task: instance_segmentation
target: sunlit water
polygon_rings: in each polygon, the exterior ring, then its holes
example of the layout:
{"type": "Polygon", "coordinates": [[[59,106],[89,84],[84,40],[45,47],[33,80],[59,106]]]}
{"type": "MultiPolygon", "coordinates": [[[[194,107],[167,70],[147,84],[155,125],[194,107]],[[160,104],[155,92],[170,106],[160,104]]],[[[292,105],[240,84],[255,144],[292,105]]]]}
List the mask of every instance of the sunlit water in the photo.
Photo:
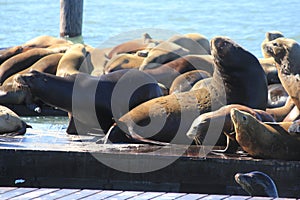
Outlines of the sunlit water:
{"type": "MultiPolygon", "coordinates": [[[[269,1],[247,0],[232,1],[216,0],[207,1],[195,0],[155,0],[147,1],[133,0],[129,1],[117,0],[85,0],[84,5],[83,28],[83,36],[84,42],[95,47],[101,47],[115,36],[121,34],[130,36],[131,31],[143,29],[152,30],[150,34],[159,34],[164,32],[183,34],[191,32],[197,32],[203,34],[209,39],[217,35],[221,35],[228,36],[236,41],[258,57],[261,57],[260,44],[264,38],[265,32],[275,30],[283,32],[285,36],[300,41],[300,27],[299,23],[300,15],[300,0],[286,0],[288,1],[276,0],[269,1]]],[[[0,17],[1,21],[0,42],[0,47],[6,47],[20,44],[36,36],[45,35],[59,36],[59,15],[60,5],[59,1],[49,0],[39,1],[41,0],[0,0],[0,17]]]]}

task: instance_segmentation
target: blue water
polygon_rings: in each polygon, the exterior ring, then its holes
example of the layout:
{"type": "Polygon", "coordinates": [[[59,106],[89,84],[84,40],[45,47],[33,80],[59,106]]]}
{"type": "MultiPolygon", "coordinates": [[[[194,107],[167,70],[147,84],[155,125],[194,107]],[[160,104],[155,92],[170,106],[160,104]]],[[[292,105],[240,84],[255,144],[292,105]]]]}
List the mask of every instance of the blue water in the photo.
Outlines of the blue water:
{"type": "MultiPolygon", "coordinates": [[[[117,35],[126,36],[139,37],[140,33],[145,29],[152,35],[156,36],[162,34],[169,35],[175,33],[183,34],[191,32],[197,32],[203,34],[209,39],[217,35],[222,35],[229,36],[257,56],[261,58],[260,46],[266,31],[277,30],[283,32],[285,36],[300,41],[300,0],[274,0],[270,1],[252,0],[227,1],[223,0],[213,0],[209,1],[195,0],[155,0],[147,1],[133,0],[129,1],[119,0],[85,0],[84,5],[83,28],[83,36],[84,42],[93,46],[98,47],[102,46],[113,37],[117,35]]],[[[59,36],[59,15],[60,5],[59,1],[49,0],[0,0],[0,17],[1,21],[0,36],[0,47],[10,46],[20,44],[34,37],[41,35],[46,35],[59,36]]]]}

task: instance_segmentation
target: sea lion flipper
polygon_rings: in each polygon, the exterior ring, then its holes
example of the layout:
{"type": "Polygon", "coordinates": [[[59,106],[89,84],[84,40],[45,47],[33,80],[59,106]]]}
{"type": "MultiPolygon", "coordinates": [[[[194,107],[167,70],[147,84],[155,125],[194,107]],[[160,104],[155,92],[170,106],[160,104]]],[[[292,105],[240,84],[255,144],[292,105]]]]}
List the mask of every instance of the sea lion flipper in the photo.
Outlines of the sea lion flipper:
{"type": "Polygon", "coordinates": [[[225,149],[221,150],[213,150],[213,153],[221,153],[232,154],[236,153],[237,149],[238,151],[238,146],[239,146],[234,136],[235,136],[235,132],[228,133],[230,134],[224,132],[225,136],[226,134],[227,140],[227,145],[225,149]]]}

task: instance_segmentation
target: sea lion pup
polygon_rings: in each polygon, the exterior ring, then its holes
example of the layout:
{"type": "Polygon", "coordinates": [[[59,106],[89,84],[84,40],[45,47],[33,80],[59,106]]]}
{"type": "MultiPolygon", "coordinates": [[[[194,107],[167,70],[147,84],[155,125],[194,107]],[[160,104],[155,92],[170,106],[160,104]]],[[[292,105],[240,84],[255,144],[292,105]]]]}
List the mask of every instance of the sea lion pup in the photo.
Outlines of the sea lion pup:
{"type": "MultiPolygon", "coordinates": [[[[117,125],[111,128],[108,139],[112,142],[123,142],[124,134],[129,139],[133,134],[137,134],[144,138],[164,142],[191,144],[192,140],[187,137],[186,134],[194,119],[200,115],[209,111],[218,109],[222,106],[233,103],[246,105],[250,107],[265,110],[267,103],[267,87],[265,74],[258,61],[255,56],[227,37],[216,37],[211,40],[212,55],[214,56],[215,70],[212,77],[211,84],[206,87],[196,90],[160,97],[146,102],[136,107],[120,118],[116,120],[117,125]]],[[[218,132],[215,139],[218,140],[219,134],[218,132]]]]}
{"type": "Polygon", "coordinates": [[[265,47],[266,43],[267,43],[274,40],[278,38],[284,37],[284,36],[281,32],[277,31],[269,31],[271,32],[266,32],[265,37],[265,38],[262,43],[261,45],[261,49],[263,57],[266,58],[271,58],[272,56],[266,51],[265,47]]]}
{"type": "Polygon", "coordinates": [[[114,56],[118,54],[125,53],[135,53],[138,51],[143,50],[149,47],[149,45],[151,46],[155,46],[160,42],[153,39],[152,38],[148,33],[144,33],[141,39],[137,39],[125,42],[116,46],[108,53],[107,57],[110,59],[114,56]]]}
{"type": "Polygon", "coordinates": [[[170,87],[170,91],[169,92],[170,94],[175,93],[189,91],[195,83],[199,81],[200,80],[211,77],[211,74],[203,70],[191,70],[193,71],[186,72],[182,74],[175,78],[170,87]]]}
{"type": "Polygon", "coordinates": [[[0,69],[0,85],[2,85],[5,80],[12,75],[25,69],[29,67],[35,63],[37,61],[45,56],[56,53],[60,53],[58,52],[50,49],[40,48],[34,48],[22,53],[18,54],[10,58],[1,64],[0,69]]]}
{"type": "Polygon", "coordinates": [[[102,129],[105,133],[113,123],[113,117],[119,118],[134,107],[148,100],[161,96],[162,92],[154,79],[148,75],[138,70],[120,70],[99,77],[95,77],[84,73],[80,73],[65,77],[61,77],[49,74],[33,71],[27,74],[20,75],[15,78],[15,81],[22,87],[27,87],[30,91],[33,97],[35,97],[47,104],[61,109],[70,113],[77,122],[85,126],[85,132],[97,128],[102,129]]]}
{"type": "Polygon", "coordinates": [[[162,65],[156,68],[143,70],[143,73],[144,72],[150,75],[156,79],[159,83],[163,84],[166,88],[170,88],[172,83],[176,77],[186,72],[198,69],[199,70],[203,70],[207,72],[211,75],[213,74],[214,70],[214,66],[213,57],[210,55],[188,55],[176,59],[172,61],[162,65]]]}
{"type": "Polygon", "coordinates": [[[223,133],[228,134],[234,132],[233,123],[231,119],[230,114],[231,109],[235,108],[246,112],[250,114],[260,121],[267,122],[275,122],[274,118],[263,110],[259,110],[250,108],[249,107],[237,104],[233,104],[229,105],[226,105],[215,111],[205,113],[196,118],[193,122],[187,134],[188,137],[195,140],[197,142],[203,143],[204,140],[207,134],[212,134],[217,132],[221,134],[216,144],[204,144],[208,145],[227,146],[226,152],[233,152],[237,150],[237,145],[233,150],[232,144],[228,144],[230,137],[226,137],[223,133]],[[232,147],[232,150],[227,149],[232,147]]]}
{"type": "Polygon", "coordinates": [[[65,39],[59,38],[54,37],[46,35],[42,35],[32,39],[23,44],[22,46],[32,47],[39,48],[47,48],[54,45],[67,45],[72,44],[72,42],[65,39]]]}
{"type": "MultiPolygon", "coordinates": [[[[172,42],[176,44],[181,46],[186,49],[189,50],[190,54],[201,55],[206,55],[210,54],[210,51],[208,51],[200,44],[196,41],[183,35],[175,35],[173,36],[166,41],[172,42]]],[[[209,44],[208,40],[207,43],[209,44]]]]}
{"type": "Polygon", "coordinates": [[[0,105],[0,134],[9,136],[24,135],[26,132],[26,128],[31,128],[31,126],[27,124],[26,123],[25,121],[21,120],[19,116],[7,107],[0,105]]]}
{"type": "Polygon", "coordinates": [[[142,63],[144,59],[144,57],[139,56],[136,54],[127,54],[123,53],[125,54],[119,54],[115,56],[110,60],[107,63],[104,70],[104,73],[107,74],[107,73],[122,69],[138,69],[142,63]]]}
{"type": "Polygon", "coordinates": [[[299,147],[300,143],[300,135],[288,132],[289,127],[292,125],[292,122],[282,122],[274,123],[261,122],[254,117],[248,113],[241,111],[237,109],[233,108],[231,111],[231,118],[233,122],[235,130],[236,136],[236,140],[241,147],[245,151],[250,155],[257,158],[275,159],[290,160],[300,160],[300,151],[299,147]]]}
{"type": "Polygon", "coordinates": [[[277,188],[275,184],[271,178],[267,175],[264,173],[257,171],[252,171],[254,172],[244,173],[237,173],[234,177],[235,181],[250,195],[252,196],[263,197],[272,197],[277,198],[278,196],[277,188]]]}
{"type": "Polygon", "coordinates": [[[268,85],[268,108],[271,108],[280,107],[284,106],[287,100],[288,96],[288,95],[283,86],[281,85],[283,84],[276,83],[278,84],[274,84],[268,85]]]}
{"type": "Polygon", "coordinates": [[[278,38],[265,44],[265,49],[275,60],[279,78],[283,86],[298,108],[300,110],[300,86],[299,82],[300,68],[300,46],[295,40],[286,38],[278,38]]]}

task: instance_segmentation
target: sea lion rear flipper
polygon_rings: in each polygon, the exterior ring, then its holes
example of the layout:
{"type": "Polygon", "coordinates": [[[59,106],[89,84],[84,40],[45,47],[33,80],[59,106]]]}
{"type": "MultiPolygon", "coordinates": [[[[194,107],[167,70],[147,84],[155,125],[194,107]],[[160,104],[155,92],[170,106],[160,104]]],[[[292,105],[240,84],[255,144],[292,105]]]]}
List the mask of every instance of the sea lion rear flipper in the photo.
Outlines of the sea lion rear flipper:
{"type": "Polygon", "coordinates": [[[238,146],[239,146],[236,140],[235,139],[235,132],[228,133],[230,134],[224,132],[225,136],[226,134],[227,140],[227,145],[225,149],[221,150],[214,150],[211,152],[216,153],[221,153],[232,154],[236,153],[237,149],[238,151],[238,146]]]}

